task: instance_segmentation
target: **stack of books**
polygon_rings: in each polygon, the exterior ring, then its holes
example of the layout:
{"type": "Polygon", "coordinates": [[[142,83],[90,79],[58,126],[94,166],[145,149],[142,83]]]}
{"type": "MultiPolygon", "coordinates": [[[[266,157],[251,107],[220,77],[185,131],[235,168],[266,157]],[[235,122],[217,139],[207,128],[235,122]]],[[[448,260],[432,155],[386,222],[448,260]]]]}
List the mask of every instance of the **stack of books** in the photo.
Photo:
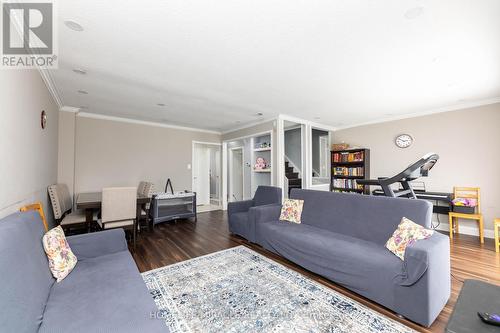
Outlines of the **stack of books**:
{"type": "Polygon", "coordinates": [[[358,152],[351,152],[353,153],[347,152],[338,152],[333,154],[333,161],[331,161],[335,163],[342,162],[363,162],[364,160],[364,154],[363,150],[358,152]]]}
{"type": "Polygon", "coordinates": [[[363,176],[364,174],[364,168],[362,167],[335,167],[333,171],[335,176],[363,176]]]}

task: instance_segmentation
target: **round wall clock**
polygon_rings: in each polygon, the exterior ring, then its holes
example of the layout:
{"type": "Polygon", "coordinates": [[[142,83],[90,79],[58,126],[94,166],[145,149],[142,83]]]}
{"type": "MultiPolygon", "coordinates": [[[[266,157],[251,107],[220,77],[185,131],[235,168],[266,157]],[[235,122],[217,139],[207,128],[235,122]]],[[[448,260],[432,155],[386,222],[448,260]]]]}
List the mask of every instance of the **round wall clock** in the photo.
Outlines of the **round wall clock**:
{"type": "Polygon", "coordinates": [[[47,120],[47,116],[45,111],[43,110],[42,109],[41,116],[41,125],[42,129],[45,129],[47,120]]]}
{"type": "Polygon", "coordinates": [[[413,138],[408,134],[401,134],[396,137],[395,142],[396,146],[400,148],[406,148],[410,147],[413,142],[413,138]]]}

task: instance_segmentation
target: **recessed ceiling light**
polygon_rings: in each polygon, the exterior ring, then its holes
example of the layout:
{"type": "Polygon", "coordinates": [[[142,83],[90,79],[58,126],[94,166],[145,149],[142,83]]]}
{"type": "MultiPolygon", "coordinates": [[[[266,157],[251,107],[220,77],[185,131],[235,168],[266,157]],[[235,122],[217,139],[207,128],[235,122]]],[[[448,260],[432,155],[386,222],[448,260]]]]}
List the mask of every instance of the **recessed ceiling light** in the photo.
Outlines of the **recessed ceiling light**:
{"type": "Polygon", "coordinates": [[[238,120],[238,121],[235,122],[238,124],[240,124],[242,122],[238,120]]]}
{"type": "Polygon", "coordinates": [[[166,105],[163,103],[157,103],[157,106],[161,106],[162,107],[166,105]]]}
{"type": "Polygon", "coordinates": [[[77,68],[76,68],[72,70],[74,73],[85,75],[87,72],[85,70],[77,68]]]}
{"type": "Polygon", "coordinates": [[[63,22],[68,28],[75,31],[79,31],[79,32],[84,30],[82,26],[76,22],[71,20],[67,20],[63,22]]]}
{"type": "Polygon", "coordinates": [[[313,118],[316,120],[320,120],[322,118],[318,116],[317,116],[313,118]]]}
{"type": "Polygon", "coordinates": [[[420,6],[409,9],[409,10],[406,11],[404,15],[405,17],[406,18],[411,20],[416,18],[423,14],[424,8],[420,6]]]}
{"type": "Polygon", "coordinates": [[[261,112],[259,112],[255,115],[259,116],[263,116],[263,113],[261,112]]]}
{"type": "Polygon", "coordinates": [[[87,109],[90,107],[86,106],[79,106],[79,109],[87,109]]]}
{"type": "Polygon", "coordinates": [[[84,90],[78,90],[77,92],[81,94],[88,94],[88,92],[84,90]]]}

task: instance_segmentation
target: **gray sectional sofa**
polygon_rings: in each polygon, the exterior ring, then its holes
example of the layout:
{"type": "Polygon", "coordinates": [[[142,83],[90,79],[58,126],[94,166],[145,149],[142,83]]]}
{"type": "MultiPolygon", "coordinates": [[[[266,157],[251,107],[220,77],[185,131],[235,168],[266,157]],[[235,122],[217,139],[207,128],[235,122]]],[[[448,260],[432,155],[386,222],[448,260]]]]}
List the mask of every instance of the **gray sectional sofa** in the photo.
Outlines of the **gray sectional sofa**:
{"type": "Polygon", "coordinates": [[[57,284],[51,274],[42,244],[44,229],[40,216],[35,212],[15,213],[0,221],[0,331],[5,332],[169,332],[163,320],[153,318],[157,308],[145,285],[132,257],[128,250],[123,230],[119,229],[67,237],[68,243],[78,259],[77,267],[62,281],[57,284]]]}
{"type": "Polygon", "coordinates": [[[291,198],[304,200],[304,205],[301,224],[279,221],[280,206],[269,206],[253,208],[255,216],[255,242],[267,249],[284,257],[309,270],[325,277],[365,297],[378,303],[415,322],[425,326],[430,326],[448,301],[450,294],[450,254],[448,237],[436,232],[428,239],[419,241],[407,248],[404,262],[385,248],[385,244],[396,228],[403,216],[430,229],[432,210],[432,205],[425,201],[306,190],[292,189],[291,198]]]}

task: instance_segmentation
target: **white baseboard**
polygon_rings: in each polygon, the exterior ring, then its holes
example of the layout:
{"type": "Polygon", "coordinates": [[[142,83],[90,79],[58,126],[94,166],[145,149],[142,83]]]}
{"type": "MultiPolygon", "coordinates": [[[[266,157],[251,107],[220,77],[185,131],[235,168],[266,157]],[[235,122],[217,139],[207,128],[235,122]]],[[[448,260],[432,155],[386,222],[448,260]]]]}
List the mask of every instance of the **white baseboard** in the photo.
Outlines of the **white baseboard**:
{"type": "MultiPolygon", "coordinates": [[[[460,225],[459,228],[459,234],[462,234],[475,236],[479,236],[479,232],[478,228],[469,226],[464,226],[460,225]]],[[[487,238],[494,238],[494,231],[491,229],[484,229],[484,237],[487,238]]],[[[438,230],[449,232],[449,224],[447,223],[440,223],[440,224],[437,229],[438,230]]],[[[434,223],[436,223],[435,220],[434,223]]]]}

